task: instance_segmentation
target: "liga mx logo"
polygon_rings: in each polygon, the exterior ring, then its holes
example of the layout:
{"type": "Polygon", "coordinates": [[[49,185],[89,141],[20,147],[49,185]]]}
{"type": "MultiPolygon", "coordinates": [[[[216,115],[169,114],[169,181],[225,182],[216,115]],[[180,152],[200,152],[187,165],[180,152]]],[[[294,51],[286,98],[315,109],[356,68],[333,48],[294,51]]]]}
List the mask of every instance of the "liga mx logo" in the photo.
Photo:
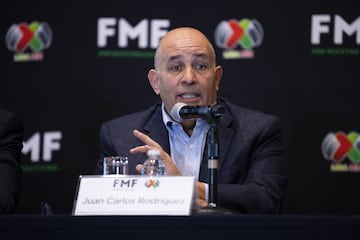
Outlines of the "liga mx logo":
{"type": "Polygon", "coordinates": [[[360,172],[360,135],[356,132],[350,132],[348,135],[341,131],[334,133],[331,132],[327,134],[324,139],[321,146],[322,153],[324,158],[331,161],[331,171],[343,171],[360,172]],[[346,163],[345,159],[350,160],[346,163]]]}
{"type": "Polygon", "coordinates": [[[239,21],[232,19],[228,21],[221,21],[216,28],[215,33],[215,42],[218,47],[224,49],[223,55],[223,59],[254,58],[254,51],[253,49],[261,45],[264,37],[264,32],[261,24],[255,19],[250,19],[244,18],[239,21]]]}
{"type": "Polygon", "coordinates": [[[157,179],[149,178],[151,179],[146,180],[145,183],[145,187],[148,188],[155,188],[159,187],[160,183],[161,182],[157,179]]]}
{"type": "Polygon", "coordinates": [[[6,34],[5,41],[8,50],[15,52],[14,61],[38,61],[43,59],[43,50],[47,49],[51,44],[53,36],[52,30],[49,25],[45,22],[39,22],[35,21],[29,24],[23,22],[19,24],[15,24],[11,25],[6,34]]]}

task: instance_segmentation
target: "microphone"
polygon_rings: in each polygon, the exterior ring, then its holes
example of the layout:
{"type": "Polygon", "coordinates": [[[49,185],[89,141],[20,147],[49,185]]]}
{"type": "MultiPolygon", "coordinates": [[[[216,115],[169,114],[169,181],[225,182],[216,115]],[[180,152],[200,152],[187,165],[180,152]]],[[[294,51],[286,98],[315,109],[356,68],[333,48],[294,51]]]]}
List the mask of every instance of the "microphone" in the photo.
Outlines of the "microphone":
{"type": "Polygon", "coordinates": [[[194,105],[188,105],[184,103],[180,102],[174,105],[171,110],[171,115],[174,120],[178,122],[182,122],[183,120],[188,119],[202,118],[208,120],[213,120],[214,118],[218,118],[222,117],[225,111],[225,108],[221,105],[200,106],[194,105]]]}

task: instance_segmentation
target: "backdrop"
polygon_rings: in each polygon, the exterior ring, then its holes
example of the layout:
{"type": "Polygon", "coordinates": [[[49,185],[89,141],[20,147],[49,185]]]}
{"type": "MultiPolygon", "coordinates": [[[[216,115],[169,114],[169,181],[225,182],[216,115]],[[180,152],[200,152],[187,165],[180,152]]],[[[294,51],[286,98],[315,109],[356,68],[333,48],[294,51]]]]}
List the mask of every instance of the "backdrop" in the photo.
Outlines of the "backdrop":
{"type": "Polygon", "coordinates": [[[55,2],[49,1],[5,1],[0,9],[0,106],[16,112],[23,120],[25,125],[25,137],[22,162],[23,176],[23,192],[17,214],[40,214],[41,202],[48,202],[56,214],[71,214],[79,174],[93,174],[100,151],[98,134],[101,123],[118,116],[144,109],[160,100],[152,91],[147,80],[147,72],[153,65],[153,55],[160,38],[170,29],[180,26],[192,26],[201,29],[213,44],[217,53],[218,62],[225,69],[219,93],[238,105],[278,115],[283,120],[287,168],[290,183],[284,208],[285,214],[360,214],[360,191],[356,184],[360,182],[359,117],[356,106],[360,99],[359,67],[360,59],[360,2],[353,0],[331,1],[247,1],[236,3],[232,1],[209,2],[205,1],[101,1],[67,0],[55,2]]]}

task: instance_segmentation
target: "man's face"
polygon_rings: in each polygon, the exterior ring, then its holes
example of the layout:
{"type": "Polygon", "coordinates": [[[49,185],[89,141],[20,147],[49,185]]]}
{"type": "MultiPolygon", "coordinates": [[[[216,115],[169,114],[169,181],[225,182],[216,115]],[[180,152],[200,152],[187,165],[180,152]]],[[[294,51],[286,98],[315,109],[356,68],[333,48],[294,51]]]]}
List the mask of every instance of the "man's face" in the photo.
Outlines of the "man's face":
{"type": "Polygon", "coordinates": [[[183,102],[192,105],[209,105],[215,103],[219,84],[222,74],[222,70],[220,66],[215,66],[215,60],[211,50],[206,40],[199,34],[191,32],[170,35],[163,41],[161,50],[159,56],[157,69],[152,73],[153,83],[151,83],[155,93],[159,94],[163,102],[168,113],[170,113],[173,105],[178,102],[183,102]]]}

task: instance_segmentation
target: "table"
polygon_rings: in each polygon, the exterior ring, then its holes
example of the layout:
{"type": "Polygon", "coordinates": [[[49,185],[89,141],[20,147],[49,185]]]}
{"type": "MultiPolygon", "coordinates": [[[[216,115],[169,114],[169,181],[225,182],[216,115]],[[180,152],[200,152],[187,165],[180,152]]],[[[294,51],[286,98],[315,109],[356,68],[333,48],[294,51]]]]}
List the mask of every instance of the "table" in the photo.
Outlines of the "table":
{"type": "Polygon", "coordinates": [[[64,240],[75,239],[95,239],[99,240],[110,239],[117,239],[122,240],[127,239],[136,240],[165,239],[169,240],[180,239],[193,239],[197,238],[207,240],[240,239],[288,239],[293,240],[300,239],[304,240],[337,239],[345,240],[352,239],[360,239],[360,218],[356,216],[310,216],[288,215],[249,215],[227,214],[196,214],[189,216],[82,216],[60,215],[6,215],[0,216],[0,239],[34,239],[38,240],[45,239],[60,239],[64,240]]]}

